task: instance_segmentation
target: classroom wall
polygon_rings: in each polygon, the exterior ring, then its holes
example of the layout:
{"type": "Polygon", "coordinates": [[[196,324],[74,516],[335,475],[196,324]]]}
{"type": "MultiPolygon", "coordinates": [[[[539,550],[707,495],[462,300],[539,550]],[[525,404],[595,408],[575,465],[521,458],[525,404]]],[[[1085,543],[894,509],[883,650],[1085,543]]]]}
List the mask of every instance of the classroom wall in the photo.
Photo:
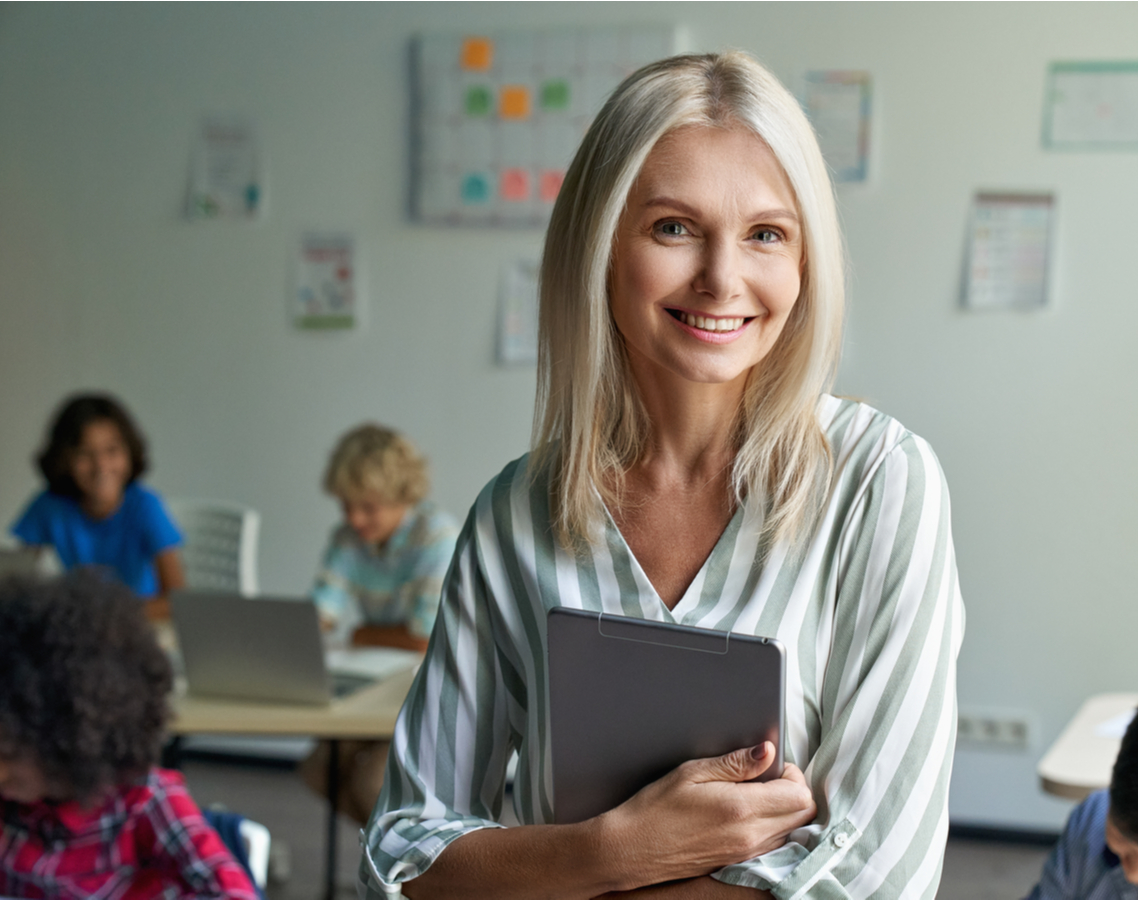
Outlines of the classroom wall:
{"type": "Polygon", "coordinates": [[[867,68],[875,78],[872,178],[839,191],[852,263],[851,313],[838,388],[880,406],[932,441],[948,475],[968,625],[959,678],[961,708],[1021,712],[1033,725],[1028,749],[1000,752],[960,746],[950,807],[956,823],[1056,830],[1070,807],[1039,792],[1033,766],[1086,694],[1137,687],[1132,644],[1138,622],[1129,562],[1138,534],[1138,482],[1131,459],[1138,429],[1131,391],[1138,364],[1130,346],[1137,322],[1138,154],[1043,152],[1039,141],[1045,68],[1053,60],[1133,58],[1138,4],[678,4],[3,4],[0,16],[0,518],[9,521],[38,484],[28,463],[49,412],[66,391],[106,388],[125,397],[150,436],[155,464],[150,481],[167,496],[221,497],[249,503],[264,514],[260,577],[266,591],[305,591],[336,508],[317,488],[321,467],[335,435],[364,418],[404,427],[433,459],[437,499],[462,516],[487,478],[527,447],[535,379],[532,367],[500,368],[493,361],[499,266],[541,252],[538,231],[426,228],[406,221],[407,40],[430,29],[482,30],[669,21],[681,27],[686,49],[750,49],[791,85],[809,68],[867,68]],[[1041,313],[966,314],[957,302],[968,202],[978,188],[1054,190],[1059,213],[1052,307],[1041,313]],[[190,223],[181,218],[191,137],[201,115],[232,112],[256,118],[268,160],[269,213],[260,223],[190,223]],[[355,334],[298,333],[285,315],[291,254],[300,235],[314,228],[352,232],[367,270],[371,322],[355,334]]]}

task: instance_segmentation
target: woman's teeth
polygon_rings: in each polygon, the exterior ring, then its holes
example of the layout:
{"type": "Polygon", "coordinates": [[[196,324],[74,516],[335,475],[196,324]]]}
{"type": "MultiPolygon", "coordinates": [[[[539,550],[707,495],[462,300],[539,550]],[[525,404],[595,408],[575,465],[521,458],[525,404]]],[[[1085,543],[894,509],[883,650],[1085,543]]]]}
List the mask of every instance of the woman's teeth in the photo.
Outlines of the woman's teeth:
{"type": "Polygon", "coordinates": [[[693,315],[683,312],[679,312],[679,319],[688,326],[712,332],[730,332],[740,329],[745,322],[745,318],[713,318],[693,315]]]}

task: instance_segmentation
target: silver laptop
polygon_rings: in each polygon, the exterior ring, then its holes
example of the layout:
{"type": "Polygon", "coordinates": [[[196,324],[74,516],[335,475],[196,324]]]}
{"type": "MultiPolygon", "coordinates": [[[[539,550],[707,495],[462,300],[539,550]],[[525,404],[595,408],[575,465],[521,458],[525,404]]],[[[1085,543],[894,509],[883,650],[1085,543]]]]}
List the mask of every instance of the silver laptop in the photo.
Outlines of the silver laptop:
{"type": "Polygon", "coordinates": [[[178,591],[171,594],[172,614],[189,693],[193,695],[247,699],[296,704],[323,705],[398,671],[414,666],[421,657],[412,651],[383,648],[325,652],[315,604],[309,598],[249,597],[227,592],[178,591]]]}
{"type": "Polygon", "coordinates": [[[555,823],[575,823],[612,809],[684,761],[715,756],[770,740],[776,748],[776,759],[758,780],[776,778],[783,769],[785,652],[778,640],[565,608],[553,608],[548,615],[549,679],[555,823]]]}

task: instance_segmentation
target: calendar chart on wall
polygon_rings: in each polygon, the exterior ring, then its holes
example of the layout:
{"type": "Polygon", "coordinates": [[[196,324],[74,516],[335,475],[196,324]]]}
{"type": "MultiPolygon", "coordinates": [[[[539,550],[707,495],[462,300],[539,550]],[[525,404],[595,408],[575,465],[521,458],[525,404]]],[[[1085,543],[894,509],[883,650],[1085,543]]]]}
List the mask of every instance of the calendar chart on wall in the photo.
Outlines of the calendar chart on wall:
{"type": "Polygon", "coordinates": [[[627,28],[474,34],[434,33],[418,37],[412,44],[412,218],[425,224],[541,227],[546,223],[572,155],[602,103],[623,78],[642,65],[675,52],[675,29],[670,27],[627,28]]]}

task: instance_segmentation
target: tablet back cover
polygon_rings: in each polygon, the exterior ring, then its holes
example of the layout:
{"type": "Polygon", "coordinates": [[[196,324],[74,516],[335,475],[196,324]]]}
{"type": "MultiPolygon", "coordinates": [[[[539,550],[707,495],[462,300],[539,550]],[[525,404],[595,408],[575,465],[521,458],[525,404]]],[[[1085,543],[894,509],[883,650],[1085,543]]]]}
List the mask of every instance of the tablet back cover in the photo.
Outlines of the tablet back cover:
{"type": "Polygon", "coordinates": [[[548,638],[555,823],[578,822],[607,811],[685,761],[722,754],[768,740],[774,742],[778,757],[759,780],[777,777],[783,766],[783,745],[785,654],[777,640],[557,607],[548,615],[548,638]]]}

